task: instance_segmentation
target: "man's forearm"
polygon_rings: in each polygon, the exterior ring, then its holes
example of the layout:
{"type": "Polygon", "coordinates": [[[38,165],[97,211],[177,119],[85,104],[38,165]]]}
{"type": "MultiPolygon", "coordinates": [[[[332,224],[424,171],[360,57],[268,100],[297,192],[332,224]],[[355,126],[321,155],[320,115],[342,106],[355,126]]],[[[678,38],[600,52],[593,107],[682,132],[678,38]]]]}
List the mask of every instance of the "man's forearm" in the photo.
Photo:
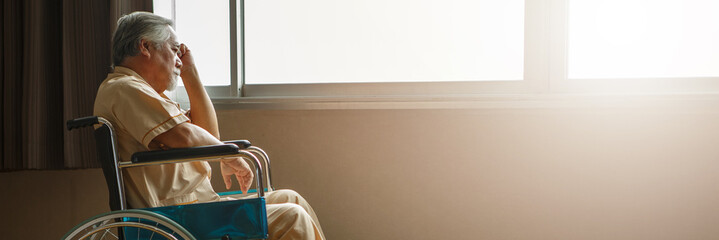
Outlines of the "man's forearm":
{"type": "Polygon", "coordinates": [[[211,101],[199,77],[198,71],[195,65],[194,59],[189,48],[185,44],[181,44],[178,55],[183,63],[180,76],[182,77],[190,102],[190,118],[192,123],[204,129],[214,136],[215,138],[220,139],[217,117],[211,101]]]}
{"type": "Polygon", "coordinates": [[[220,140],[219,130],[216,113],[210,98],[201,82],[196,68],[193,67],[182,73],[182,76],[190,102],[190,116],[192,123],[206,130],[220,140]]]}

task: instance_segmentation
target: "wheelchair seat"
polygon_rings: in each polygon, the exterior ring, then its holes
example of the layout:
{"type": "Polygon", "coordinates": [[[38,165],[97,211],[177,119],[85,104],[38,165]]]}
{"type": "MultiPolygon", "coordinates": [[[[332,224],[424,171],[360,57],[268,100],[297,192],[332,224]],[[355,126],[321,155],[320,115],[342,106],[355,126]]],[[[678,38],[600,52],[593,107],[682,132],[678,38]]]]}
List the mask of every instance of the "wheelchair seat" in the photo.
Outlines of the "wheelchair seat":
{"type": "Polygon", "coordinates": [[[108,234],[108,230],[100,231],[102,229],[116,228],[114,239],[155,239],[160,236],[171,239],[263,239],[268,237],[267,216],[264,193],[262,160],[268,172],[266,180],[268,192],[272,190],[269,172],[269,159],[265,152],[245,140],[229,141],[222,145],[142,152],[133,154],[130,162],[119,162],[116,151],[116,142],[111,123],[100,117],[93,116],[67,121],[68,129],[99,125],[94,131],[98,158],[101,163],[109,193],[109,204],[112,212],[98,215],[78,225],[62,239],[82,239],[89,236],[96,240],[100,233],[103,237],[108,234]],[[236,200],[128,210],[124,195],[124,187],[122,169],[132,167],[183,162],[212,160],[227,157],[242,157],[255,165],[257,193],[258,197],[236,200]]]}
{"type": "Polygon", "coordinates": [[[220,238],[227,235],[238,238],[245,238],[254,239],[267,237],[267,228],[265,204],[265,198],[250,198],[237,200],[183,205],[152,208],[146,208],[146,210],[164,215],[171,219],[188,230],[194,236],[199,239],[211,239],[220,238]]]}

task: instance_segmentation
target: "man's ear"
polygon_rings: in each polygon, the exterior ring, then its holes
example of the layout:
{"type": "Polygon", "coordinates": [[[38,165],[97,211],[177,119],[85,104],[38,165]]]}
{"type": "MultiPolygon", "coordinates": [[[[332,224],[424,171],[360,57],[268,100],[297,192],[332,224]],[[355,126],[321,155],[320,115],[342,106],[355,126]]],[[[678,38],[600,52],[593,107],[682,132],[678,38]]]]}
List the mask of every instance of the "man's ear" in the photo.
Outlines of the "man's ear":
{"type": "Polygon", "coordinates": [[[151,43],[145,39],[141,39],[139,48],[140,52],[139,50],[140,55],[148,57],[150,57],[150,51],[151,43]]]}

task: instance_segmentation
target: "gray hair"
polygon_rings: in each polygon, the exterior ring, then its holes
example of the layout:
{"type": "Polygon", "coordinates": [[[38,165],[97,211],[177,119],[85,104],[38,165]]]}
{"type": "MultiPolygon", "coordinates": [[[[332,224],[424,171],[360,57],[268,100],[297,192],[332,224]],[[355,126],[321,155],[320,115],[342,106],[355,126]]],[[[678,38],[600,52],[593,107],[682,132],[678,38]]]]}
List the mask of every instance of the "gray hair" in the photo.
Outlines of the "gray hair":
{"type": "Polygon", "coordinates": [[[117,21],[117,28],[113,36],[112,47],[112,56],[113,66],[120,65],[126,57],[134,56],[139,54],[139,45],[143,39],[153,43],[157,49],[171,37],[171,33],[167,27],[173,25],[172,20],[147,12],[134,12],[123,16],[117,21]]]}

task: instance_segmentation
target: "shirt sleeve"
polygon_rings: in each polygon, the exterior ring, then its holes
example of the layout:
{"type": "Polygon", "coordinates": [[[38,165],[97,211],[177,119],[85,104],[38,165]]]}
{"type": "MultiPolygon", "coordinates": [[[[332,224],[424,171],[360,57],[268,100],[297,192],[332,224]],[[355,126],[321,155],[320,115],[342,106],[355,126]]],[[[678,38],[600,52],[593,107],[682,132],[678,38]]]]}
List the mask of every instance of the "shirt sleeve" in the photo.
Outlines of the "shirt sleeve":
{"type": "Polygon", "coordinates": [[[189,119],[177,103],[164,97],[143,83],[133,82],[121,86],[117,91],[118,101],[113,108],[113,113],[117,120],[132,137],[147,148],[154,138],[163,133],[184,122],[188,122],[189,119]]]}

